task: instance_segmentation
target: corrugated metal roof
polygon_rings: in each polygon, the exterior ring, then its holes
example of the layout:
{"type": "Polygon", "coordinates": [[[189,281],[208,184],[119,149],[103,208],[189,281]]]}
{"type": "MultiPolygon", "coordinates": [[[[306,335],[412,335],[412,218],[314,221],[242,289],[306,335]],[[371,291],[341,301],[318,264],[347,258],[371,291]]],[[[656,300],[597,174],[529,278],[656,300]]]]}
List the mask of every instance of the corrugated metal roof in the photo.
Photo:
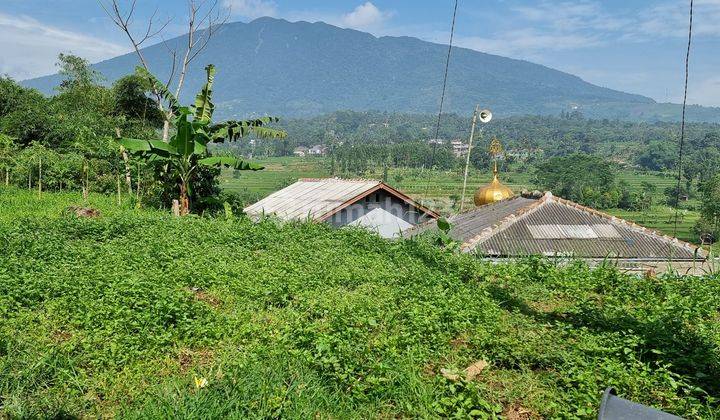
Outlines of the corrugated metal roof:
{"type": "MultiPolygon", "coordinates": [[[[519,210],[537,202],[537,200],[517,196],[509,199],[478,207],[469,211],[448,217],[447,219],[452,225],[450,236],[459,242],[464,242],[480,234],[484,229],[489,228],[506,217],[513,214],[519,210]]],[[[436,221],[430,221],[424,224],[419,225],[405,232],[403,236],[408,237],[417,235],[423,232],[437,229],[436,221]]]]}
{"type": "Polygon", "coordinates": [[[544,255],[570,255],[583,258],[604,258],[608,257],[628,259],[667,260],[688,260],[705,258],[702,251],[696,256],[697,247],[611,216],[547,194],[543,199],[521,210],[517,217],[507,217],[503,220],[499,220],[493,228],[482,232],[478,237],[465,241],[463,248],[467,251],[477,251],[485,254],[503,256],[544,255]]]}
{"type": "MultiPolygon", "coordinates": [[[[494,256],[515,257],[530,255],[563,256],[573,256],[583,258],[616,258],[660,261],[705,259],[706,253],[692,245],[661,234],[632,223],[548,194],[539,200],[517,197],[487,205],[448,218],[452,225],[450,236],[461,244],[464,251],[494,256]]],[[[404,236],[413,236],[425,231],[437,230],[436,222],[432,221],[408,230],[404,236]]]]}
{"type": "Polygon", "coordinates": [[[245,213],[251,216],[268,215],[272,214],[284,220],[301,220],[305,219],[316,220],[338,208],[354,198],[379,186],[381,182],[376,180],[327,178],[328,179],[300,179],[295,183],[270,195],[254,204],[244,208],[245,213]]]}

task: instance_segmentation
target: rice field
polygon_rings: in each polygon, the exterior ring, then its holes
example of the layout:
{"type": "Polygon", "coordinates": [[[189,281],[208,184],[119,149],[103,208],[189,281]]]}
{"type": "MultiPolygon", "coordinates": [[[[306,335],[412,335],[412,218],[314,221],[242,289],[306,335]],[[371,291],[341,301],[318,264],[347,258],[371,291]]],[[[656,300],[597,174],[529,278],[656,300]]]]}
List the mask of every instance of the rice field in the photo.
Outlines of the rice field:
{"type": "MultiPolygon", "coordinates": [[[[231,170],[225,170],[221,179],[221,185],[225,191],[239,193],[249,202],[256,201],[295,182],[298,178],[331,176],[329,160],[321,158],[278,157],[265,159],[260,162],[266,166],[266,170],[255,172],[241,172],[237,178],[231,170]]],[[[676,181],[672,174],[654,173],[645,173],[628,169],[619,173],[618,180],[625,181],[633,192],[640,191],[643,182],[649,182],[657,187],[656,205],[648,212],[637,212],[619,209],[606,210],[611,214],[696,244],[698,239],[692,228],[700,215],[696,210],[682,210],[679,215],[679,220],[676,235],[674,223],[674,209],[664,205],[663,191],[667,188],[675,185],[676,181]]],[[[399,168],[391,168],[388,172],[388,183],[428,206],[446,214],[457,210],[462,192],[463,174],[462,169],[445,171],[399,168]]],[[[521,165],[514,165],[506,172],[501,174],[501,180],[516,192],[535,189],[532,172],[521,165]]],[[[470,169],[465,198],[465,208],[471,208],[474,190],[491,181],[492,176],[490,172],[470,169]]],[[[361,175],[367,178],[382,179],[382,169],[361,175]]],[[[693,208],[698,203],[690,201],[688,207],[693,208]]],[[[335,174],[344,177],[358,176],[354,175],[335,174]]]]}

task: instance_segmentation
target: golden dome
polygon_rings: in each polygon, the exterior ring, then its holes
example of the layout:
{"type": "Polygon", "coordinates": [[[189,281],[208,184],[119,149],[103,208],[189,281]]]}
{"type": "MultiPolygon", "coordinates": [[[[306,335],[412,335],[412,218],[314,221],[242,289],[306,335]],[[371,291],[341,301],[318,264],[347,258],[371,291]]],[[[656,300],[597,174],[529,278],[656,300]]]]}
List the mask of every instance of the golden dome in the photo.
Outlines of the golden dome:
{"type": "Polygon", "coordinates": [[[498,177],[497,164],[495,164],[493,181],[487,185],[478,189],[474,196],[474,202],[476,206],[480,206],[497,202],[510,198],[514,195],[511,189],[507,187],[499,181],[498,177]]]}

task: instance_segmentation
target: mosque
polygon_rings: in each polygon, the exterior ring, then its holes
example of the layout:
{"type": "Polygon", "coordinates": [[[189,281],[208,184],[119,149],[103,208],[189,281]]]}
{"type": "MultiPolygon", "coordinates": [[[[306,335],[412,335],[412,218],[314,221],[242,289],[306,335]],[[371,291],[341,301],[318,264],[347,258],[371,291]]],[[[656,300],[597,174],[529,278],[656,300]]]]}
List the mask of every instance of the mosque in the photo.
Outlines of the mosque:
{"type": "MultiPolygon", "coordinates": [[[[592,265],[611,262],[626,271],[658,273],[672,271],[684,274],[705,274],[711,270],[711,262],[706,251],[699,247],[622,219],[553,195],[551,192],[525,191],[518,195],[501,182],[495,158],[492,181],[475,192],[474,197],[475,208],[446,218],[451,224],[449,235],[459,243],[463,252],[498,261],[537,255],[560,260],[581,259],[592,265]]],[[[403,237],[411,237],[427,231],[438,230],[437,223],[426,222],[404,231],[403,237]]],[[[490,152],[494,154],[499,150],[499,143],[494,139],[490,152]]]]}

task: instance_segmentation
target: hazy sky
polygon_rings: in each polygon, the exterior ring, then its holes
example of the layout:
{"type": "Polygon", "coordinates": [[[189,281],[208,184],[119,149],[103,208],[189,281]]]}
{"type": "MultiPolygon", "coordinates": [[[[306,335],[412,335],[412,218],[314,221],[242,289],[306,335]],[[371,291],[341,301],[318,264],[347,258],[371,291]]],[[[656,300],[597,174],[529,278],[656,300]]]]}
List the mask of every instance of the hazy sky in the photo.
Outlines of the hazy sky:
{"type": "MultiPolygon", "coordinates": [[[[689,0],[586,0],[564,1],[536,0],[460,0],[456,33],[457,45],[514,58],[521,58],[575,74],[592,83],[629,92],[643,94],[662,102],[681,100],[689,0]]],[[[52,73],[58,52],[71,52],[96,61],[127,52],[130,46],[106,17],[97,0],[0,0],[0,72],[21,79],[52,73]]],[[[363,30],[377,35],[412,36],[431,41],[447,43],[454,0],[219,0],[232,9],[232,20],[247,21],[265,15],[291,20],[324,21],[335,25],[363,30]]],[[[720,107],[720,0],[696,0],[694,40],[691,62],[689,102],[720,107]]],[[[184,0],[138,0],[138,22],[157,9],[160,17],[174,20],[167,30],[166,37],[180,34],[183,26],[184,0]]]]}

